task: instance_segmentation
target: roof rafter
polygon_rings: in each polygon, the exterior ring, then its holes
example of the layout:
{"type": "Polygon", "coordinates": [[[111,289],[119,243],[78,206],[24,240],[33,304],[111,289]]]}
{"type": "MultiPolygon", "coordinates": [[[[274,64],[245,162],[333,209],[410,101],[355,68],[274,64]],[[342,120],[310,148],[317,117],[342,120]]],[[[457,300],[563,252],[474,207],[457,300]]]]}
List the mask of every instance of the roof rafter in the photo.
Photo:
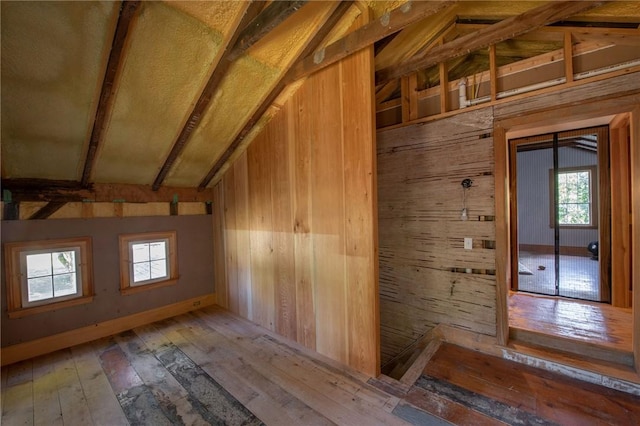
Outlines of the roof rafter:
{"type": "Polygon", "coordinates": [[[608,1],[557,1],[547,3],[543,5],[529,10],[520,15],[505,19],[488,27],[463,36],[445,44],[434,48],[423,55],[417,56],[398,65],[376,71],[376,84],[380,84],[409,74],[419,69],[425,68],[453,58],[467,54],[475,50],[512,38],[548,24],[558,21],[601,5],[608,1]]]}
{"type": "Polygon", "coordinates": [[[293,67],[288,79],[289,83],[316,72],[338,61],[351,54],[401,30],[406,27],[427,17],[435,14],[456,2],[455,0],[442,0],[437,2],[409,2],[385,14],[380,18],[349,34],[328,46],[306,56],[293,67]]]}
{"type": "MultiPolygon", "coordinates": [[[[234,152],[267,110],[277,98],[291,80],[291,76],[295,71],[292,66],[287,73],[281,78],[269,94],[263,101],[233,141],[202,180],[198,187],[199,190],[204,190],[211,181],[229,160],[234,152]]],[[[307,46],[299,56],[301,58],[305,57],[315,50],[326,37],[344,14],[352,5],[353,1],[341,1],[331,15],[317,32],[307,46]]]]}
{"type": "Polygon", "coordinates": [[[261,12],[259,12],[263,5],[261,2],[252,2],[246,10],[242,19],[231,37],[227,40],[227,44],[218,63],[175,142],[172,147],[163,165],[157,175],[152,186],[153,190],[158,190],[178,157],[184,148],[201,119],[207,107],[210,103],[218,87],[231,65],[232,61],[256,43],[270,31],[305,4],[306,1],[292,1],[274,2],[261,12]]]}
{"type": "Polygon", "coordinates": [[[128,1],[124,0],[122,3],[108,61],[95,116],[91,135],[82,174],[81,182],[84,187],[89,184],[96,158],[96,154],[102,139],[106,124],[107,115],[111,111],[113,104],[114,84],[123,56],[123,50],[128,33],[132,22],[141,2],[137,0],[133,1],[128,1]]]}

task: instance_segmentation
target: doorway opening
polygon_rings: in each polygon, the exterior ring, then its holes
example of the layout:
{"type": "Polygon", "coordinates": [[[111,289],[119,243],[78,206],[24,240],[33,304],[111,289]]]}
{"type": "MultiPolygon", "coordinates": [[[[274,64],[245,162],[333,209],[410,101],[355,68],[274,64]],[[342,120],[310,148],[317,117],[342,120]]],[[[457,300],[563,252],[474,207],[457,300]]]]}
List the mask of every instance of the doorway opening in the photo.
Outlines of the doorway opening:
{"type": "Polygon", "coordinates": [[[601,302],[610,302],[610,239],[611,227],[609,169],[608,125],[590,128],[549,133],[510,140],[511,183],[512,257],[518,266],[512,277],[512,290],[515,291],[601,302]]]}
{"type": "Polygon", "coordinates": [[[496,195],[506,208],[505,231],[495,231],[505,250],[505,275],[499,290],[505,297],[504,316],[499,315],[500,341],[506,342],[511,339],[633,366],[637,361],[640,350],[634,326],[640,319],[632,306],[637,297],[633,292],[634,277],[638,266],[633,254],[637,248],[631,221],[638,213],[633,207],[637,189],[632,178],[640,166],[635,157],[636,114],[619,109],[610,116],[587,115],[574,122],[543,121],[531,116],[501,122],[497,129],[503,129],[504,157],[496,159],[504,167],[505,191],[496,195]],[[538,170],[536,176],[526,176],[526,169],[538,170]]]}

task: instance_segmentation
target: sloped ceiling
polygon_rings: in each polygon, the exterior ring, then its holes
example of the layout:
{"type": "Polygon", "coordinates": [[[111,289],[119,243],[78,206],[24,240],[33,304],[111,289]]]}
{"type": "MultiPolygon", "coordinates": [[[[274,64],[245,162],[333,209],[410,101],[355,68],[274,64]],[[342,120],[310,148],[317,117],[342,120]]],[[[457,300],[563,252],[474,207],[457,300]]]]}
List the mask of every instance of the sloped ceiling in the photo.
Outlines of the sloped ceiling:
{"type": "MultiPolygon", "coordinates": [[[[447,43],[476,29],[524,13],[546,3],[538,1],[503,2],[433,1],[433,10],[414,22],[391,31],[388,14],[409,8],[405,1],[383,1],[349,2],[339,11],[339,2],[312,1],[266,2],[228,1],[56,2],[1,1],[2,182],[36,178],[41,186],[50,181],[74,182],[83,187],[101,183],[193,188],[209,186],[216,181],[212,178],[227,162],[236,147],[243,147],[272,113],[268,105],[284,101],[296,86],[291,70],[316,49],[344,38],[356,17],[368,8],[371,18],[380,22],[379,35],[367,42],[376,46],[376,72],[408,61],[416,55],[425,55],[437,43],[447,43]],[[325,31],[324,43],[316,38],[318,31],[325,31]],[[237,142],[246,136],[244,145],[237,142]]],[[[596,2],[570,18],[572,22],[630,24],[636,31],[640,15],[640,2],[596,2]]],[[[482,61],[481,55],[460,58],[455,64],[465,63],[465,72],[472,70],[474,61],[482,61]]],[[[512,50],[536,49],[524,37],[512,50]]]]}

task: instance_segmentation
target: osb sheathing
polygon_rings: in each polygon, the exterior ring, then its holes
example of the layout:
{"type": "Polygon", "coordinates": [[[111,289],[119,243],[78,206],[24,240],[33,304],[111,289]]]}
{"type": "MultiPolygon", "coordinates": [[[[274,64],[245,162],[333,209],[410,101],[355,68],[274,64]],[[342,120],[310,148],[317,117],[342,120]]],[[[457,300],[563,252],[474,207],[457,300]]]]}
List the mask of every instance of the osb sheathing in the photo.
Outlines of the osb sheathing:
{"type": "Polygon", "coordinates": [[[96,107],[96,94],[101,84],[120,5],[115,2],[3,2],[1,3],[2,65],[2,177],[18,178],[79,179],[96,107]]]}
{"type": "Polygon", "coordinates": [[[98,154],[94,176],[94,181],[151,184],[182,128],[210,73],[215,58],[222,43],[223,35],[201,22],[162,3],[144,2],[131,31],[121,75],[118,80],[114,106],[104,138],[103,147],[98,154]]]}
{"type": "Polygon", "coordinates": [[[196,186],[225,151],[251,116],[260,105],[261,101],[268,95],[284,72],[302,50],[308,40],[336,5],[325,2],[310,2],[252,47],[231,66],[202,119],[180,157],[165,180],[167,186],[196,186]]]}

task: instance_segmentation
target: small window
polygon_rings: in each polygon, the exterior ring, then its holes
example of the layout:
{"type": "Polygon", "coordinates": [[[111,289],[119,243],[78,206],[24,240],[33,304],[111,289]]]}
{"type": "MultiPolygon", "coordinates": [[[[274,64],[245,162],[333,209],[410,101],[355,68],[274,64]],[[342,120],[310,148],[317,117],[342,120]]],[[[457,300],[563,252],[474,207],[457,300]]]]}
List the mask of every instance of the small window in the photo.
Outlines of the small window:
{"type": "MultiPolygon", "coordinates": [[[[590,167],[559,169],[557,177],[558,196],[557,200],[558,222],[561,227],[596,227],[597,214],[596,213],[595,186],[596,166],[588,166],[590,167]]],[[[553,180],[553,170],[550,170],[551,206],[555,204],[555,198],[553,180]]],[[[554,221],[554,212],[552,207],[550,214],[550,220],[552,228],[554,221]]]]}
{"type": "Polygon", "coordinates": [[[5,243],[5,257],[8,311],[10,319],[27,315],[79,304],[91,302],[93,295],[93,290],[90,255],[91,251],[91,238],[72,238],[74,239],[5,243]]]}
{"type": "Polygon", "coordinates": [[[120,286],[122,294],[126,294],[176,283],[178,279],[176,245],[176,233],[174,231],[139,234],[120,235],[121,284],[120,286]]]}

